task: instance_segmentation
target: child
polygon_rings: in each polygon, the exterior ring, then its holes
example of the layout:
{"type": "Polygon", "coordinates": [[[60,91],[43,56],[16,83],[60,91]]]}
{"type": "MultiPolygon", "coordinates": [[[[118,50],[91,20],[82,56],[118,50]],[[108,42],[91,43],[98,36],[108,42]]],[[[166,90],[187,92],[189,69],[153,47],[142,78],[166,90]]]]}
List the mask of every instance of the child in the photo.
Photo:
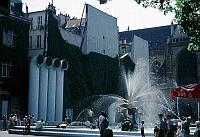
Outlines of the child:
{"type": "Polygon", "coordinates": [[[158,137],[159,128],[156,126],[154,128],[154,136],[157,137],[158,137]]]}
{"type": "Polygon", "coordinates": [[[141,121],[141,133],[142,137],[145,137],[144,130],[144,121],[141,121]]]}

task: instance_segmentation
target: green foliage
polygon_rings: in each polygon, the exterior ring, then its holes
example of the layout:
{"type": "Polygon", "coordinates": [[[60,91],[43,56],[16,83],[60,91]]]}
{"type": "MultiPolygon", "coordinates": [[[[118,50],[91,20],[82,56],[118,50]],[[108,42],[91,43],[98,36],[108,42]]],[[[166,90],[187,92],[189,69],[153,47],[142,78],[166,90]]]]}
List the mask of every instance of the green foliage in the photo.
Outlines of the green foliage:
{"type": "Polygon", "coordinates": [[[175,19],[181,26],[183,31],[188,35],[190,39],[190,43],[188,47],[188,49],[199,50],[200,42],[200,7],[200,1],[198,0],[177,0],[176,5],[174,8],[175,15],[176,13],[175,19]]]}

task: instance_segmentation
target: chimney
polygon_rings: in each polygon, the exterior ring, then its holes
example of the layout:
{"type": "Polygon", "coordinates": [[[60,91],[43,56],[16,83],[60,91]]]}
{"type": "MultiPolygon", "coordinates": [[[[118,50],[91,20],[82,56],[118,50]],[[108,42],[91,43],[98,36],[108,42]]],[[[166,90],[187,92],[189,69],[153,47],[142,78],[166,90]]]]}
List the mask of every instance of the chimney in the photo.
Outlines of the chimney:
{"type": "Polygon", "coordinates": [[[171,30],[171,37],[174,33],[174,29],[173,20],[171,23],[171,28],[170,26],[171,30]]]}
{"type": "Polygon", "coordinates": [[[26,6],[26,10],[25,17],[28,18],[28,8],[27,4],[25,4],[26,6]]]}

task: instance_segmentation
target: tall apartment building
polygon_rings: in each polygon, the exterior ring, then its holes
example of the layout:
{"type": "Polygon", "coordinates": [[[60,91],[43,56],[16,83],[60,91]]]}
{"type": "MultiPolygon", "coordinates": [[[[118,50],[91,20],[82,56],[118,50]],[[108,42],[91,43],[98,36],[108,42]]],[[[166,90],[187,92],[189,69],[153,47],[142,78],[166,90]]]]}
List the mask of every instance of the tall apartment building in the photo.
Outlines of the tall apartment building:
{"type": "Polygon", "coordinates": [[[2,0],[0,6],[0,62],[0,117],[6,113],[13,113],[22,114],[26,113],[27,107],[28,80],[28,46],[29,26],[29,20],[25,16],[25,15],[22,11],[22,4],[21,0],[14,0],[8,1],[2,0]]]}
{"type": "MultiPolygon", "coordinates": [[[[85,16],[81,19],[74,18],[70,18],[69,15],[61,15],[63,14],[56,15],[56,9],[52,4],[48,4],[48,9],[53,10],[57,19],[58,19],[60,32],[63,38],[66,42],[75,46],[79,47],[84,54],[87,54],[91,52],[95,52],[114,57],[118,56],[118,47],[119,43],[118,38],[118,34],[117,19],[103,12],[88,4],[85,5],[85,16]]],[[[29,41],[29,56],[34,56],[40,54],[42,54],[48,50],[47,43],[47,39],[44,37],[48,35],[47,28],[48,17],[46,14],[46,10],[41,10],[43,11],[30,12],[28,15],[31,22],[29,41]]]]}
{"type": "Polygon", "coordinates": [[[83,30],[83,44],[81,45],[81,49],[84,54],[87,54],[91,52],[95,52],[112,57],[117,57],[118,55],[119,40],[118,39],[118,33],[117,18],[114,17],[105,13],[94,7],[88,4],[86,4],[86,7],[85,32],[83,30]]]}
{"type": "MultiPolygon", "coordinates": [[[[30,29],[29,34],[29,57],[32,57],[36,55],[44,55],[48,48],[47,45],[48,27],[48,15],[47,10],[40,10],[42,11],[37,11],[28,13],[28,16],[31,21],[30,29]]],[[[60,14],[56,16],[56,11],[55,6],[52,5],[54,4],[49,4],[47,9],[53,11],[59,22],[59,27],[64,27],[65,24],[67,20],[69,20],[70,17],[67,15],[60,14]]]]}

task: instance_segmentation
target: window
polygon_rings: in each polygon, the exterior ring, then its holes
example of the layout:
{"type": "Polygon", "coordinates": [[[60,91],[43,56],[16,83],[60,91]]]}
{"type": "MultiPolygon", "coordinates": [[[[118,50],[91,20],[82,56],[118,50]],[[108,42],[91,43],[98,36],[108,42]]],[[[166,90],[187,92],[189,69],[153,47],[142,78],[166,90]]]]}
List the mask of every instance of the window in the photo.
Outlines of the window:
{"type": "Polygon", "coordinates": [[[13,31],[8,31],[4,30],[3,33],[3,44],[9,47],[15,46],[14,45],[14,40],[15,36],[13,31]]]}
{"type": "Polygon", "coordinates": [[[123,46],[122,49],[122,55],[123,55],[127,53],[128,53],[128,47],[123,46]]]}
{"type": "Polygon", "coordinates": [[[30,36],[29,39],[29,48],[32,49],[32,36],[30,36]]]}
{"type": "Polygon", "coordinates": [[[122,47],[122,53],[123,55],[127,53],[127,51],[126,47],[122,47]]]}
{"type": "Polygon", "coordinates": [[[11,72],[13,67],[12,64],[2,63],[0,66],[1,66],[0,69],[1,69],[0,74],[1,77],[10,77],[11,76],[11,72]]]}
{"type": "Polygon", "coordinates": [[[38,16],[38,27],[39,29],[42,25],[42,16],[38,16]]]}
{"type": "Polygon", "coordinates": [[[41,35],[37,35],[37,48],[41,48],[41,35]]]}

